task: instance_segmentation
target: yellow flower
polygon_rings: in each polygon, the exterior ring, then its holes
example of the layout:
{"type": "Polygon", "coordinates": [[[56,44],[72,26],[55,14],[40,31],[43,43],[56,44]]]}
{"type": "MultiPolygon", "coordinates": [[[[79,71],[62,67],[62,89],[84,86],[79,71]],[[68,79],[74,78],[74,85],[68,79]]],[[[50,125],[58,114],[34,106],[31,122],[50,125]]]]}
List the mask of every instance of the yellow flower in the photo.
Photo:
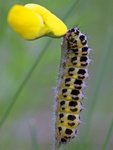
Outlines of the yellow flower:
{"type": "Polygon", "coordinates": [[[23,6],[21,5],[14,5],[10,11],[8,15],[8,22],[10,26],[11,26],[13,30],[23,37],[24,39],[31,40],[44,36],[59,37],[63,36],[67,31],[67,28],[65,24],[58,18],[48,10],[45,8],[37,4],[27,4],[23,6]]]}

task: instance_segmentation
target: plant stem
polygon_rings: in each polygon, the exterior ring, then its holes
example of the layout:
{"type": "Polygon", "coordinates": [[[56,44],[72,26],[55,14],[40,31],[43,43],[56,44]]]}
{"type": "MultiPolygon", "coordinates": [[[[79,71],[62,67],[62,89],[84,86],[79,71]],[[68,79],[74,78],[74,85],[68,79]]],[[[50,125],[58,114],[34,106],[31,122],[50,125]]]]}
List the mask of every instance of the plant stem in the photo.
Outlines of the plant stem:
{"type": "Polygon", "coordinates": [[[109,148],[107,148],[111,137],[113,133],[113,118],[110,126],[110,127],[108,131],[108,133],[105,140],[103,145],[102,150],[107,150],[109,148]]]}

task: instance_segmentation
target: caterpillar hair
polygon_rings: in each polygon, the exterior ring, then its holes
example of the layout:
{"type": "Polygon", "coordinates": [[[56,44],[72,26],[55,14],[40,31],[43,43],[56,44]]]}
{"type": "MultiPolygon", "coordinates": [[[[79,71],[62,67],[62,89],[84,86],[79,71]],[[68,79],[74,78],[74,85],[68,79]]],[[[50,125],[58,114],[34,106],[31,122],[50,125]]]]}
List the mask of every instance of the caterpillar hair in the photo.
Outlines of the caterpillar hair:
{"type": "Polygon", "coordinates": [[[82,100],[84,97],[83,90],[85,87],[85,80],[88,76],[88,68],[87,68],[90,62],[89,55],[91,49],[88,47],[88,43],[86,35],[82,33],[79,29],[80,28],[75,27],[75,28],[68,30],[68,32],[64,35],[62,45],[61,61],[60,66],[58,82],[57,88],[56,101],[56,109],[55,116],[56,114],[55,125],[55,134],[56,144],[59,145],[64,144],[68,142],[77,136],[77,128],[80,123],[80,112],[81,112],[83,108],[82,104],[82,100]]]}

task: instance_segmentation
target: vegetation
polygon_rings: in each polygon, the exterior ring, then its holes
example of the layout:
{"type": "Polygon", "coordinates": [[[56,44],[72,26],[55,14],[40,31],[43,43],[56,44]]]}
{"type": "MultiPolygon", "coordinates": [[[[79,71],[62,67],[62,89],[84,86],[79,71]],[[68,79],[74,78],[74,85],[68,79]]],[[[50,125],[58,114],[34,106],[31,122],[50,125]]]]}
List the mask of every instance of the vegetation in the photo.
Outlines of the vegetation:
{"type": "Polygon", "coordinates": [[[51,150],[54,137],[53,115],[54,95],[54,89],[56,85],[61,52],[60,47],[61,39],[46,37],[44,37],[34,41],[26,41],[24,40],[11,30],[7,23],[7,15],[10,8],[15,4],[37,3],[47,8],[64,21],[68,28],[71,28],[75,26],[79,26],[81,31],[87,34],[90,47],[93,49],[91,56],[92,62],[89,68],[89,78],[87,81],[87,89],[85,93],[87,97],[84,101],[84,109],[81,114],[81,119],[83,122],[79,127],[79,133],[78,138],[63,148],[66,150],[96,150],[112,150],[113,144],[113,78],[113,58],[112,60],[113,52],[113,21],[112,8],[113,4],[112,0],[104,1],[106,0],[85,0],[87,1],[79,0],[59,0],[55,1],[47,0],[25,0],[21,1],[17,0],[5,1],[1,0],[0,5],[0,82],[0,150],[47,150],[51,150]]]}

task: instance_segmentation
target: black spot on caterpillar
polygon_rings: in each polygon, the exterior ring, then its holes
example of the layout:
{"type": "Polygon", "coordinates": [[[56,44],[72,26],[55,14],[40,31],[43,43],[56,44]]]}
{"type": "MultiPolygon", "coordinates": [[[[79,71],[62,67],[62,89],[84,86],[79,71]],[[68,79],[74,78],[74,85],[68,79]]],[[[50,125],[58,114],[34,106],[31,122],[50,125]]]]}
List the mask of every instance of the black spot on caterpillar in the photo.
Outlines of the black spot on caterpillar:
{"type": "Polygon", "coordinates": [[[61,144],[69,142],[69,141],[77,136],[77,128],[80,123],[80,113],[83,108],[82,103],[82,99],[84,98],[83,91],[82,91],[85,87],[85,81],[84,81],[88,76],[88,72],[87,68],[90,62],[89,55],[91,49],[88,47],[88,43],[86,35],[82,33],[81,32],[78,28],[74,28],[69,30],[68,31],[64,36],[63,39],[61,60],[59,77],[57,89],[56,102],[56,109],[55,132],[56,144],[61,144]]]}

